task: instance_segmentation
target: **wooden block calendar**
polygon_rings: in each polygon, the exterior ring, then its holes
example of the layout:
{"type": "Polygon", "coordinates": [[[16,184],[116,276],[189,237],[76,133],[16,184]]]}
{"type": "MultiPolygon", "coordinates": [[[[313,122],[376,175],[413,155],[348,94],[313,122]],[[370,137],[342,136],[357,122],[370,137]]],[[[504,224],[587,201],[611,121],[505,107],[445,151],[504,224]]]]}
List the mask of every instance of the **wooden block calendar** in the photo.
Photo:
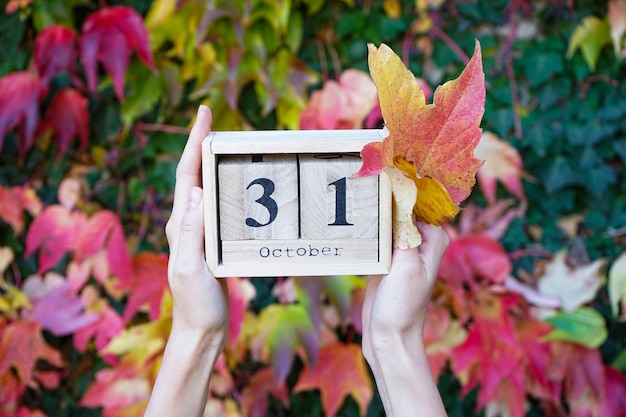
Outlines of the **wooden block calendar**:
{"type": "Polygon", "coordinates": [[[323,131],[212,132],[203,142],[202,155],[205,218],[206,256],[208,267],[216,277],[238,276],[255,277],[383,274],[389,272],[391,257],[391,190],[389,180],[385,174],[363,178],[351,178],[361,166],[360,150],[366,143],[383,140],[383,130],[335,130],[323,131]]]}

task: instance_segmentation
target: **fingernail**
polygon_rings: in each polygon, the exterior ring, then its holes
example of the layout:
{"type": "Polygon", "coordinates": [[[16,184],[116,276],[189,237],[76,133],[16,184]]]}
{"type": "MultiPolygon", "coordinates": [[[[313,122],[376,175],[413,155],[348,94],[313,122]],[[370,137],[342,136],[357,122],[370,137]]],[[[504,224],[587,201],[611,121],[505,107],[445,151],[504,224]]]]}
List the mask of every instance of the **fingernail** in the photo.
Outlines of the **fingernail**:
{"type": "Polygon", "coordinates": [[[201,199],[201,195],[202,193],[200,188],[194,187],[193,187],[190,193],[189,198],[187,205],[187,208],[195,208],[199,206],[201,199]]]}

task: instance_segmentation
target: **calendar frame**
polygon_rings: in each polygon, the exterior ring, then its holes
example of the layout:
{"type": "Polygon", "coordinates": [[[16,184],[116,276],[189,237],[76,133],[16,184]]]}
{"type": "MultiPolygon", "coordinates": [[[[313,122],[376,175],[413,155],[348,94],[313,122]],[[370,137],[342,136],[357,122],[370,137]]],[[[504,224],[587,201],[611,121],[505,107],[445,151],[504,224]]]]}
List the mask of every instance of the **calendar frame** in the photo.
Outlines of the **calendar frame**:
{"type": "MultiPolygon", "coordinates": [[[[379,175],[379,198],[378,239],[375,257],[346,263],[328,262],[323,259],[315,259],[315,262],[263,262],[246,255],[247,248],[251,245],[275,244],[282,241],[263,241],[259,240],[241,241],[240,246],[243,256],[235,261],[231,257],[224,263],[224,255],[238,249],[237,243],[228,242],[228,248],[224,249],[220,236],[218,177],[217,163],[220,155],[289,154],[336,154],[359,153],[367,143],[383,140],[386,134],[384,129],[361,129],[355,130],[250,131],[212,132],[204,139],[202,146],[202,176],[204,192],[205,240],[205,249],[206,261],[210,271],[217,277],[329,276],[334,275],[359,275],[388,274],[391,264],[392,238],[392,204],[390,180],[384,172],[379,175]]],[[[298,243],[304,245],[312,241],[299,239],[298,243]]],[[[359,239],[346,239],[350,241],[359,239]]]]}

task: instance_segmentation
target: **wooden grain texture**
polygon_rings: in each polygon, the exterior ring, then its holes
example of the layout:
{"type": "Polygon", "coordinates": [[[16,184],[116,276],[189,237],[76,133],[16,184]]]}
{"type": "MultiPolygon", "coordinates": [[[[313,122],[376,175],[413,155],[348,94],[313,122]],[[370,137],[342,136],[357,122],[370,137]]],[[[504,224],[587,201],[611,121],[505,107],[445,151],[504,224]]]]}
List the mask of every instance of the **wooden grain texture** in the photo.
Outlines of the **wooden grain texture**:
{"type": "Polygon", "coordinates": [[[356,154],[314,154],[299,156],[300,174],[300,208],[301,238],[306,239],[340,239],[344,238],[361,239],[369,239],[378,237],[378,195],[379,189],[377,176],[362,178],[349,178],[361,167],[361,158],[356,154]]]}
{"type": "Polygon", "coordinates": [[[219,213],[221,240],[270,239],[295,239],[299,237],[297,155],[268,155],[242,156],[225,156],[220,158],[218,164],[219,213]]]}

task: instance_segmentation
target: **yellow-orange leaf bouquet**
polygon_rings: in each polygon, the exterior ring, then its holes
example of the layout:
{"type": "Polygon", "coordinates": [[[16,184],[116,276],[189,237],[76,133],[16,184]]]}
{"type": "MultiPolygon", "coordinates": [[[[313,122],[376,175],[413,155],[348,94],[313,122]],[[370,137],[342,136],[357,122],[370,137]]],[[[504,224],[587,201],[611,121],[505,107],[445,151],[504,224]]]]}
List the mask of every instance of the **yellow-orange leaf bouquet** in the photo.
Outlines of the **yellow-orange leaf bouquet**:
{"type": "Polygon", "coordinates": [[[412,213],[421,221],[436,225],[441,225],[453,219],[460,210],[459,204],[468,197],[475,183],[475,176],[483,161],[474,158],[473,152],[481,137],[480,123],[484,112],[485,96],[485,79],[482,67],[480,44],[476,42],[474,54],[459,77],[444,84],[435,90],[433,104],[427,104],[424,95],[414,76],[401,60],[387,45],[383,44],[378,48],[370,44],[368,58],[370,73],[376,85],[382,114],[389,135],[381,142],[368,143],[362,150],[363,166],[354,176],[361,177],[378,174],[384,171],[391,180],[394,198],[393,217],[394,247],[403,248],[415,247],[421,244],[421,237],[411,218],[412,213]]]}

